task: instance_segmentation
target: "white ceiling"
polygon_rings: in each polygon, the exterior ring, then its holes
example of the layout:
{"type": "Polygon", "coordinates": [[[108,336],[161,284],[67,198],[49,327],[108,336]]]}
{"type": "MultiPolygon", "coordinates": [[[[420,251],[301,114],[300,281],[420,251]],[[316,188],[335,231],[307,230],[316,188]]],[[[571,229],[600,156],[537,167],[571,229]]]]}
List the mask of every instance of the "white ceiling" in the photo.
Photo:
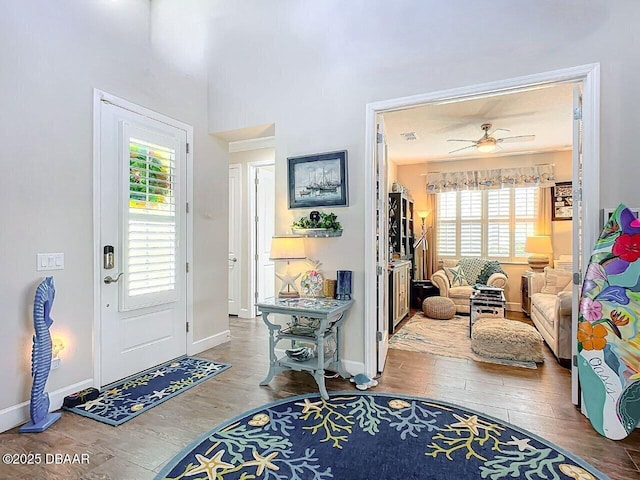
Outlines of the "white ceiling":
{"type": "Polygon", "coordinates": [[[492,156],[513,155],[572,149],[572,118],[573,84],[561,84],[521,92],[505,94],[451,103],[433,104],[390,112],[383,113],[388,149],[388,157],[397,164],[406,164],[465,159],[492,156]],[[447,139],[461,139],[478,140],[483,136],[482,123],[492,123],[492,130],[502,128],[510,131],[497,131],[493,136],[497,139],[508,136],[535,135],[535,140],[526,142],[500,143],[501,150],[490,153],[480,153],[475,147],[451,154],[448,152],[472,144],[463,142],[451,142],[447,139]],[[417,140],[405,141],[401,133],[415,132],[417,140]]]}

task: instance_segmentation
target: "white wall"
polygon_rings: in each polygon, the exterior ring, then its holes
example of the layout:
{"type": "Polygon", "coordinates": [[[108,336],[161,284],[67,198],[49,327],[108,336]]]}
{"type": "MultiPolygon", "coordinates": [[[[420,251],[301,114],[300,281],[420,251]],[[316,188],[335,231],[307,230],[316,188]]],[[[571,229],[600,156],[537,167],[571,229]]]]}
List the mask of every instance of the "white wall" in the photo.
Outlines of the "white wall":
{"type": "Polygon", "coordinates": [[[276,143],[276,226],[281,232],[300,212],[287,209],[286,156],[344,149],[349,151],[350,207],[334,209],[346,229],[342,238],[325,243],[318,242],[316,255],[332,268],[354,269],[354,296],[356,304],[345,326],[345,358],[357,361],[363,360],[364,288],[364,167],[365,105],[370,102],[516,77],[597,62],[601,62],[601,140],[602,155],[601,206],[611,206],[623,201],[631,205],[640,203],[640,192],[634,175],[628,175],[630,165],[640,157],[640,145],[635,141],[640,92],[636,85],[640,66],[637,34],[629,22],[640,14],[640,4],[632,0],[582,0],[523,2],[498,1],[485,3],[468,0],[437,2],[366,0],[339,1],[285,0],[267,2],[246,0],[239,7],[237,2],[218,2],[211,30],[209,127],[214,132],[274,122],[278,132],[276,143]]]}
{"type": "Polygon", "coordinates": [[[180,17],[167,0],[76,1],[70,0],[24,2],[3,1],[0,6],[0,106],[0,139],[3,149],[0,191],[3,207],[0,243],[0,304],[3,310],[0,331],[0,414],[29,399],[32,322],[31,311],[35,286],[47,272],[36,272],[37,252],[65,252],[65,269],[53,272],[57,291],[52,313],[52,332],[66,337],[61,368],[51,372],[46,390],[57,391],[92,378],[93,306],[93,146],[93,88],[98,88],[194,126],[194,298],[194,340],[204,339],[229,328],[226,311],[227,285],[220,275],[226,268],[227,231],[227,147],[207,135],[207,74],[201,63],[181,61],[198,38],[197,20],[185,6],[195,2],[182,2],[184,13],[180,17]],[[162,48],[168,34],[173,37],[176,22],[181,25],[181,35],[173,38],[173,52],[162,48]],[[174,43],[180,38],[185,44],[174,43]]]}

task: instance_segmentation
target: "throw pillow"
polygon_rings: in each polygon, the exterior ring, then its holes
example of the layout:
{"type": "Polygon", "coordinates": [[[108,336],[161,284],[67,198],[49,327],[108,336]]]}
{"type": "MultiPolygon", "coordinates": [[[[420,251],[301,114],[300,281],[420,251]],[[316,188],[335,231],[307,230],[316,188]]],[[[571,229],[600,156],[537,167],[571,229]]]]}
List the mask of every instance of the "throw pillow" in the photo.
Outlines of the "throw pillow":
{"type": "Polygon", "coordinates": [[[445,272],[447,276],[449,281],[450,287],[465,286],[469,285],[466,279],[464,272],[460,266],[449,268],[445,268],[445,272]]]}
{"type": "Polygon", "coordinates": [[[544,270],[545,276],[544,284],[541,290],[541,293],[552,294],[556,295],[565,288],[568,283],[572,280],[572,272],[561,270],[557,270],[546,266],[544,270]]]}
{"type": "Polygon", "coordinates": [[[480,284],[487,285],[488,280],[492,274],[497,273],[501,273],[507,275],[502,269],[498,261],[487,261],[481,270],[479,274],[477,279],[477,283],[480,284]]]}

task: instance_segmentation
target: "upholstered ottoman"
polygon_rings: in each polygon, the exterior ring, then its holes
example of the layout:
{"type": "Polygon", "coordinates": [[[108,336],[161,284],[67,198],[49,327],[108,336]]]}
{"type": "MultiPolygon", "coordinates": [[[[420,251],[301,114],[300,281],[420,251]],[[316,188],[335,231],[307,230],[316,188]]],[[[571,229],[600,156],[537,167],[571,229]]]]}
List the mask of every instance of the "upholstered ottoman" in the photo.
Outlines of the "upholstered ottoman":
{"type": "Polygon", "coordinates": [[[456,311],[456,307],[454,303],[450,298],[437,296],[428,297],[423,301],[422,310],[425,315],[430,318],[444,320],[454,318],[456,311]]]}
{"type": "Polygon", "coordinates": [[[542,338],[539,332],[534,327],[522,322],[500,318],[487,318],[480,319],[474,323],[471,335],[471,348],[476,354],[487,357],[501,359],[542,363],[544,359],[542,352],[542,338]]]}

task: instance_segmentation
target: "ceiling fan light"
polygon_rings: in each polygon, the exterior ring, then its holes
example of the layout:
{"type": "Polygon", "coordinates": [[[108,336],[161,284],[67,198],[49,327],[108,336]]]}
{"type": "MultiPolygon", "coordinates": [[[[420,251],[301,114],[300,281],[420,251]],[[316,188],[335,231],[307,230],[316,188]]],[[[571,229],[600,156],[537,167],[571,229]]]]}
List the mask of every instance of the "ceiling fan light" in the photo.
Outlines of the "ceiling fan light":
{"type": "Polygon", "coordinates": [[[477,150],[480,152],[485,153],[489,153],[494,151],[497,147],[494,139],[488,139],[483,141],[479,141],[477,144],[477,150]]]}

